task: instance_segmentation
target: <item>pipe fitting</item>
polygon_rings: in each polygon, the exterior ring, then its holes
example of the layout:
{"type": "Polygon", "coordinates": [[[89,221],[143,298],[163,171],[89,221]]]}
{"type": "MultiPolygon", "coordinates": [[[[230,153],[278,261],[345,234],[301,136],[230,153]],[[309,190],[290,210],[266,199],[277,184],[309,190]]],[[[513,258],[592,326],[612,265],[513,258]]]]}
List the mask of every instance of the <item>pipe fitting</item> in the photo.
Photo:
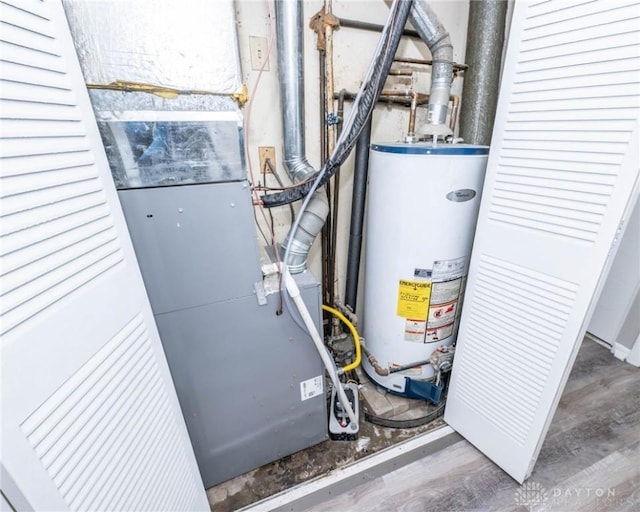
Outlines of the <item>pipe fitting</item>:
{"type": "Polygon", "coordinates": [[[321,230],[325,222],[329,212],[329,206],[326,196],[323,191],[317,191],[311,199],[295,233],[289,232],[283,244],[286,249],[289,242],[289,238],[293,236],[291,243],[289,260],[286,262],[290,272],[294,274],[303,272],[307,267],[308,254],[318,234],[321,230]]]}
{"type": "Polygon", "coordinates": [[[370,365],[371,365],[378,375],[383,376],[389,376],[389,369],[382,367],[374,356],[373,356],[364,343],[361,339],[361,349],[365,354],[370,365]]]}
{"type": "Polygon", "coordinates": [[[293,182],[297,183],[305,180],[312,176],[315,172],[312,166],[306,161],[306,157],[298,155],[292,155],[287,153],[287,145],[285,139],[285,148],[283,162],[288,173],[293,182]]]}

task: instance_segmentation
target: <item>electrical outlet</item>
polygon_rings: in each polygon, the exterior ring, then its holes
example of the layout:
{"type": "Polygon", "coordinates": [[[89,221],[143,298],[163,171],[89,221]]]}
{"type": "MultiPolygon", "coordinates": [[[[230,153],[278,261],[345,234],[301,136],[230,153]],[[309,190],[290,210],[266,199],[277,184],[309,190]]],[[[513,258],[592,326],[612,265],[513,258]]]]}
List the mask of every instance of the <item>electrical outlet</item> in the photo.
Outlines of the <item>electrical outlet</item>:
{"type": "Polygon", "coordinates": [[[269,70],[269,62],[265,62],[267,59],[267,52],[268,50],[267,39],[263,37],[250,36],[249,41],[252,69],[259,71],[260,69],[269,70]],[[262,68],[263,64],[264,64],[264,68],[262,68]]]}
{"type": "Polygon", "coordinates": [[[276,160],[275,147],[265,146],[259,146],[260,173],[266,172],[270,174],[271,170],[265,163],[267,159],[270,160],[271,165],[274,170],[276,165],[276,160]]]}

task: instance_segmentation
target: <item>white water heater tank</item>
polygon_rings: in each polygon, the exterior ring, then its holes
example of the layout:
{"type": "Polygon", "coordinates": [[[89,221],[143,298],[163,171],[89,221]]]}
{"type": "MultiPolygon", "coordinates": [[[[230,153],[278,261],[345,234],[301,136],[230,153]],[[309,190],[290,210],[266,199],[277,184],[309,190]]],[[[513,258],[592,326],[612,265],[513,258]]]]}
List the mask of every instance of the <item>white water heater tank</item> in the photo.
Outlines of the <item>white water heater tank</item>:
{"type": "Polygon", "coordinates": [[[458,144],[372,144],[370,155],[367,224],[364,313],[364,335],[367,347],[380,366],[393,370],[386,376],[380,376],[364,357],[363,366],[368,376],[380,385],[397,394],[411,396],[412,381],[426,381],[434,377],[434,371],[427,361],[437,347],[454,344],[479,207],[489,147],[458,144]]]}

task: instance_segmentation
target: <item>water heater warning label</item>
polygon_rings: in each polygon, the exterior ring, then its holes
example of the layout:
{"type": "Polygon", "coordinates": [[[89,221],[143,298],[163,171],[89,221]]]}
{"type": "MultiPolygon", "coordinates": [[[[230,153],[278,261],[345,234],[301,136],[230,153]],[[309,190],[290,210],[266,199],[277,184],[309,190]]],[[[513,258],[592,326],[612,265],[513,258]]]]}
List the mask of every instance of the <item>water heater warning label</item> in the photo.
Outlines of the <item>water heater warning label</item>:
{"type": "Polygon", "coordinates": [[[427,320],[428,311],[431,293],[431,282],[425,281],[421,281],[399,280],[399,286],[397,308],[397,315],[406,319],[421,320],[427,320]]]}
{"type": "Polygon", "coordinates": [[[414,342],[423,343],[425,338],[427,322],[424,320],[406,319],[405,323],[404,340],[414,342]]]}
{"type": "Polygon", "coordinates": [[[460,298],[462,278],[457,278],[449,281],[435,282],[432,285],[432,291],[428,313],[427,326],[425,338],[426,343],[444,340],[453,334],[455,321],[458,310],[458,306],[460,298]]]}

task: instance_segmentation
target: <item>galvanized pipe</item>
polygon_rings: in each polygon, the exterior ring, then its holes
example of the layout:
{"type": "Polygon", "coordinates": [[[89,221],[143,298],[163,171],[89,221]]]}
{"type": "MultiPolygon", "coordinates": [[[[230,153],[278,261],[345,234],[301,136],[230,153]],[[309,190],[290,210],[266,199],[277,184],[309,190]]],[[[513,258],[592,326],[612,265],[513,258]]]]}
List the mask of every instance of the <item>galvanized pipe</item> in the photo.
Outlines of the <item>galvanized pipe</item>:
{"type": "MultiPolygon", "coordinates": [[[[365,31],[377,32],[380,33],[384,29],[383,25],[360,21],[361,20],[356,20],[344,18],[338,18],[339,26],[342,27],[362,30],[365,31]]],[[[419,33],[413,30],[404,29],[403,32],[403,36],[421,39],[421,37],[419,33]]]]}
{"type": "MultiPolygon", "coordinates": [[[[305,181],[316,172],[306,159],[304,119],[304,72],[303,19],[302,2],[295,0],[275,0],[276,22],[276,39],[278,55],[278,72],[280,87],[284,148],[284,164],[293,182],[305,181]]],[[[290,247],[288,265],[291,273],[300,273],[307,269],[308,254],[315,239],[322,229],[329,211],[328,201],[325,192],[320,190],[312,198],[295,233],[289,232],[283,245],[287,246],[289,239],[293,237],[290,247]]]]}
{"type": "Polygon", "coordinates": [[[505,30],[505,24],[508,0],[477,0],[470,2],[466,54],[465,59],[469,67],[469,72],[465,74],[462,98],[463,107],[460,114],[460,136],[469,144],[490,145],[498,96],[501,61],[505,30]]]}
{"type": "Polygon", "coordinates": [[[429,48],[432,55],[432,70],[427,122],[434,125],[444,125],[446,122],[451,85],[453,77],[453,48],[449,34],[425,0],[415,0],[410,13],[410,20],[429,48]]]}
{"type": "Polygon", "coordinates": [[[305,146],[304,101],[304,73],[303,18],[302,3],[295,0],[277,0],[275,4],[276,22],[276,37],[278,57],[278,74],[279,78],[282,115],[284,147],[284,163],[293,180],[299,182],[311,176],[315,171],[306,159],[305,146]]]}

